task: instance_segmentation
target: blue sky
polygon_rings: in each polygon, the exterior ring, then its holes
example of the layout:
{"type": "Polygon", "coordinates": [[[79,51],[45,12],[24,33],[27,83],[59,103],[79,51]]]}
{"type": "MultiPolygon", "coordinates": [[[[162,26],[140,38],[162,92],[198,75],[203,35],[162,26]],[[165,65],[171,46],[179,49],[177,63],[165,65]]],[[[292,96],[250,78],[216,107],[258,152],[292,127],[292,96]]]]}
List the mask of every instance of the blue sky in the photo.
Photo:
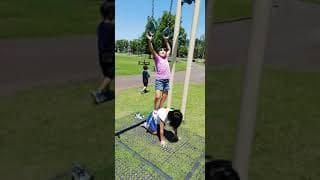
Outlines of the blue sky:
{"type": "MultiPolygon", "coordinates": [[[[148,16],[151,16],[152,8],[152,0],[116,0],[116,17],[115,21],[116,35],[116,40],[121,39],[126,39],[130,40],[138,38],[142,33],[145,29],[145,25],[148,16]]],[[[184,27],[187,33],[188,39],[191,30],[192,20],[193,14],[194,4],[189,5],[185,3],[182,10],[182,27],[184,27]]],[[[154,16],[157,20],[165,10],[169,11],[170,4],[170,0],[154,0],[155,2],[154,16]]],[[[197,37],[199,37],[205,33],[205,0],[202,0],[201,2],[199,22],[198,21],[197,37]]],[[[175,14],[176,4],[176,0],[173,0],[172,14],[175,14]]]]}

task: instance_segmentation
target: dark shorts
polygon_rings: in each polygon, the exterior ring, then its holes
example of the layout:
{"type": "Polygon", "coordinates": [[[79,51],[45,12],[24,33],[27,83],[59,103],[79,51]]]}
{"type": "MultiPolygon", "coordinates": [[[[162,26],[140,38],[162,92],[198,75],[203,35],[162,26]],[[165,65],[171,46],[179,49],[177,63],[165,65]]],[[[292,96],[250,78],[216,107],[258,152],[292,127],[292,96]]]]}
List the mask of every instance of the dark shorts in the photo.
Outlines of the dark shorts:
{"type": "Polygon", "coordinates": [[[107,63],[100,61],[100,65],[102,72],[104,76],[105,77],[109,77],[110,79],[114,79],[115,75],[115,64],[113,63],[107,63]]]}
{"type": "Polygon", "coordinates": [[[99,63],[104,76],[104,77],[108,77],[113,80],[115,76],[115,59],[114,52],[109,52],[109,51],[107,52],[99,53],[99,63]]]}
{"type": "Polygon", "coordinates": [[[155,89],[158,90],[168,92],[170,88],[169,87],[169,79],[156,79],[155,82],[155,89]]]}
{"type": "Polygon", "coordinates": [[[144,86],[148,86],[148,80],[143,80],[143,84],[144,86]]]}

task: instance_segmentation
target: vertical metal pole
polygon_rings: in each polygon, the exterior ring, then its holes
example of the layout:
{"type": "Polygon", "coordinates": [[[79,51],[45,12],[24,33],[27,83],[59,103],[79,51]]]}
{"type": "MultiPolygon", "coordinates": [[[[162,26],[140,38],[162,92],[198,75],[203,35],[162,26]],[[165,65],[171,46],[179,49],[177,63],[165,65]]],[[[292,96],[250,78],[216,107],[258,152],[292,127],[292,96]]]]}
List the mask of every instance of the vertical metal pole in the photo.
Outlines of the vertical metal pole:
{"type": "Polygon", "coordinates": [[[182,0],[177,0],[176,13],[174,31],[172,47],[171,64],[171,74],[169,84],[170,89],[168,93],[167,105],[167,109],[171,107],[172,100],[173,86],[175,71],[176,60],[177,52],[179,44],[178,42],[179,36],[181,19],[182,5],[182,0]]]}
{"type": "Polygon", "coordinates": [[[195,0],[194,12],[193,17],[191,33],[190,40],[188,55],[187,60],[187,65],[185,78],[183,94],[182,99],[181,111],[183,115],[185,115],[187,100],[189,84],[191,71],[191,67],[194,53],[195,44],[197,27],[198,23],[200,7],[201,0],[195,0]]]}
{"type": "Polygon", "coordinates": [[[254,136],[254,132],[256,116],[257,103],[257,99],[259,92],[259,87],[262,71],[263,64],[264,54],[266,43],[267,34],[269,27],[269,18],[270,20],[272,1],[270,0],[255,0],[254,3],[253,21],[252,24],[250,44],[248,52],[248,60],[244,82],[243,87],[242,101],[236,139],[233,167],[239,174],[241,180],[248,180],[248,170],[251,151],[251,144],[254,136]]]}

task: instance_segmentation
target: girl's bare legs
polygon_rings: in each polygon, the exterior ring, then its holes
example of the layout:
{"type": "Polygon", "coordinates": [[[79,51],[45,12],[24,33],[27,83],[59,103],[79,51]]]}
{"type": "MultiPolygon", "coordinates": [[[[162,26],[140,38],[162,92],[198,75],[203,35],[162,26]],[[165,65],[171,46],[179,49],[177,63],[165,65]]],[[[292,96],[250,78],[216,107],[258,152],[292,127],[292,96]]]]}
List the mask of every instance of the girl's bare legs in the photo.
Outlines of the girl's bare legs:
{"type": "Polygon", "coordinates": [[[159,109],[162,97],[163,93],[162,95],[162,91],[158,90],[157,89],[155,93],[154,106],[154,110],[158,110],[159,109]]]}
{"type": "Polygon", "coordinates": [[[164,103],[165,103],[166,99],[167,99],[168,93],[167,91],[163,91],[162,94],[162,96],[160,100],[159,108],[162,108],[164,103]]]}

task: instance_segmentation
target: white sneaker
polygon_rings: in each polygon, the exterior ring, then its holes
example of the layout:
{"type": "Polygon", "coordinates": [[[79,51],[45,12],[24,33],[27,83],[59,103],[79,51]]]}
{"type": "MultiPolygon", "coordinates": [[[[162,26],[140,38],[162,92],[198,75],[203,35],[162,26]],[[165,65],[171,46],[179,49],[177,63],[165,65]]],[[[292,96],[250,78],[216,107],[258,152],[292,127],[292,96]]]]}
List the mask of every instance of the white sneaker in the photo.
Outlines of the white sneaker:
{"type": "Polygon", "coordinates": [[[135,119],[142,120],[144,119],[144,116],[139,113],[136,113],[135,115],[135,119]]]}
{"type": "Polygon", "coordinates": [[[147,124],[145,121],[144,123],[139,126],[146,128],[147,129],[148,129],[147,124]]]}

